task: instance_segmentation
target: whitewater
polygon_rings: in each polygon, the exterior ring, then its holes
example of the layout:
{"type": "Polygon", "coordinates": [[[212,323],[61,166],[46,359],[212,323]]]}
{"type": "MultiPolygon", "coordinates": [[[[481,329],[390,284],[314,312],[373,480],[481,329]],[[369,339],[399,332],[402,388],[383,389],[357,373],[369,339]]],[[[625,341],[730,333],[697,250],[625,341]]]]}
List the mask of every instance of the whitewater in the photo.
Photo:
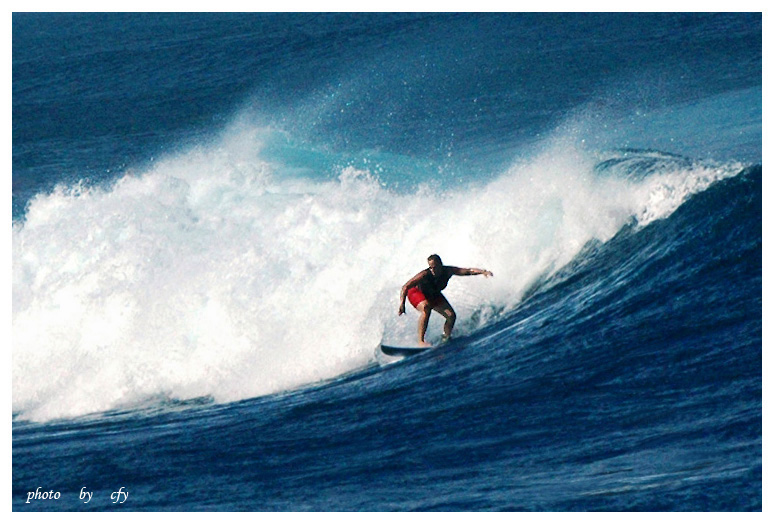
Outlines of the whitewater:
{"type": "Polygon", "coordinates": [[[52,193],[34,198],[23,221],[14,222],[13,302],[15,413],[33,420],[69,417],[143,404],[151,400],[209,397],[218,402],[235,401],[304,386],[368,366],[374,359],[374,350],[383,339],[405,343],[414,338],[414,322],[395,320],[399,285],[420,268],[427,255],[437,252],[460,266],[488,265],[498,278],[483,282],[462,282],[449,289],[448,296],[463,320],[458,331],[468,333],[513,308],[531,285],[566,265],[591,241],[605,242],[632,221],[641,226],[670,215],[687,197],[740,170],[739,164],[704,165],[655,153],[632,151],[612,152],[601,158],[564,136],[548,139],[534,158],[520,159],[492,181],[441,191],[430,182],[408,192],[396,192],[379,180],[378,171],[343,166],[334,178],[277,178],[274,166],[261,155],[261,138],[272,131],[239,124],[228,128],[219,139],[158,162],[143,173],[129,173],[102,187],[59,187],[52,193]],[[632,177],[643,165],[657,173],[632,177]],[[60,372],[55,381],[48,380],[52,367],[60,372]]]}

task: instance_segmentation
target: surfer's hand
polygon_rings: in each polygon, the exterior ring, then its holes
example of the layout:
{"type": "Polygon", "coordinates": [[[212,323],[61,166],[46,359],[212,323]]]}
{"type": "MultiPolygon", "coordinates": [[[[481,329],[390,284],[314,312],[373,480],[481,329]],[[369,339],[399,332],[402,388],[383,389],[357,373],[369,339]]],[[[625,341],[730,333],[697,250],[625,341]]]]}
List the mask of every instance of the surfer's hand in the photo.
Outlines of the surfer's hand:
{"type": "Polygon", "coordinates": [[[488,278],[493,276],[493,273],[491,271],[485,270],[482,274],[486,277],[484,278],[488,278]]]}
{"type": "Polygon", "coordinates": [[[398,315],[400,316],[404,314],[405,312],[405,304],[401,304],[399,308],[398,315]]]}

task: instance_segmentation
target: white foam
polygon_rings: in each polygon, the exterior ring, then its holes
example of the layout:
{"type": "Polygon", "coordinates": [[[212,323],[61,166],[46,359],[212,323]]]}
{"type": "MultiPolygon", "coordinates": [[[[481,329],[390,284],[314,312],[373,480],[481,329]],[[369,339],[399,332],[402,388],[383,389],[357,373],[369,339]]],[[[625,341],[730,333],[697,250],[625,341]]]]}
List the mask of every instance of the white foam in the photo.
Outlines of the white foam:
{"type": "Polygon", "coordinates": [[[535,278],[568,263],[591,238],[606,241],[634,216],[645,224],[673,212],[686,197],[732,170],[678,170],[635,181],[594,174],[595,157],[561,140],[547,143],[544,153],[517,163],[491,183],[470,188],[400,194],[385,188],[372,173],[344,167],[338,179],[326,181],[280,179],[260,155],[261,130],[239,125],[218,141],[162,161],[143,174],[128,174],[109,188],[60,189],[32,200],[23,223],[13,224],[13,409],[26,418],[38,420],[79,415],[138,404],[155,397],[190,398],[210,395],[217,401],[232,401],[272,393],[330,378],[369,364],[382,337],[412,341],[417,316],[396,317],[400,285],[426,265],[427,254],[440,253],[447,264],[489,268],[496,278],[455,278],[446,293],[456,308],[462,331],[476,309],[512,307],[535,278]]]}

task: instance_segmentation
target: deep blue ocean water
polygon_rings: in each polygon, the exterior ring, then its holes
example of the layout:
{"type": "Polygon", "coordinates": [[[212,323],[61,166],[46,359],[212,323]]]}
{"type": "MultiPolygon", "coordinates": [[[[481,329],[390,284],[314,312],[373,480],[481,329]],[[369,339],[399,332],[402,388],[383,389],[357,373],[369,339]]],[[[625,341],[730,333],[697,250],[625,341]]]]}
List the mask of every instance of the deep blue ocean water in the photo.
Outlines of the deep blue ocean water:
{"type": "MultiPolygon", "coordinates": [[[[762,507],[762,28],[761,13],[691,14],[17,14],[13,14],[13,383],[12,498],[14,511],[130,510],[135,511],[760,511],[762,507]],[[402,360],[379,355],[379,342],[410,344],[416,336],[416,313],[397,317],[399,290],[433,252],[456,266],[490,268],[495,278],[454,277],[445,293],[457,312],[456,338],[438,350],[402,360]]],[[[429,336],[439,337],[442,322],[434,315],[429,336]]]]}

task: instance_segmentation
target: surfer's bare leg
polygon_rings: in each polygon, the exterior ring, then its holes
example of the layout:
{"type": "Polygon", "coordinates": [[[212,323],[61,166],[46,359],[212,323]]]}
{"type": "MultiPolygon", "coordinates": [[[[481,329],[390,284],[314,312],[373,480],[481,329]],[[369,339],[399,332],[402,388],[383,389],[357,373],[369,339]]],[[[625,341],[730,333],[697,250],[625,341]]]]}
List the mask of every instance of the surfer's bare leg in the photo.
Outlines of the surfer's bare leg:
{"type": "Polygon", "coordinates": [[[444,339],[450,338],[456,319],[456,313],[443,295],[440,302],[433,309],[442,315],[443,315],[446,320],[444,327],[444,339]]]}
{"type": "Polygon", "coordinates": [[[425,342],[424,338],[426,333],[432,308],[426,299],[425,301],[419,303],[416,308],[420,314],[418,324],[418,341],[421,346],[429,346],[429,343],[425,342]]]}

